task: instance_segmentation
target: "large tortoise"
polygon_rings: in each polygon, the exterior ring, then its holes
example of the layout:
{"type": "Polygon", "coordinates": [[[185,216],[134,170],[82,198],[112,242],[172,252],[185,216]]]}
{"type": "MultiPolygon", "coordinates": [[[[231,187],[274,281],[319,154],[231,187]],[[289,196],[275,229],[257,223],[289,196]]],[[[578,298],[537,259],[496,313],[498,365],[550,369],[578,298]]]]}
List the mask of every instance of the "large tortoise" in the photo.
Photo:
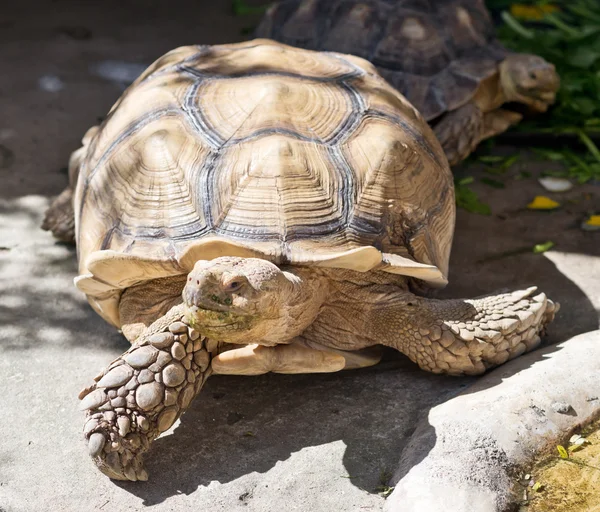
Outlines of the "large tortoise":
{"type": "Polygon", "coordinates": [[[155,437],[169,428],[188,406],[211,372],[249,375],[267,373],[330,372],[378,363],[377,345],[388,345],[406,354],[422,368],[436,373],[477,374],[535,347],[557,308],[544,294],[534,295],[535,288],[472,300],[435,300],[422,297],[423,290],[445,286],[455,218],[453,180],[444,154],[432,131],[414,108],[365,61],[354,56],[306,51],[264,39],[239,44],[180,47],[157,60],[124,94],[101,125],[88,133],[71,160],[74,200],[63,200],[73,192],[69,188],[51,209],[50,220],[68,217],[69,205],[74,205],[80,274],[75,283],[102,318],[121,329],[133,346],[108,366],[80,396],[87,418],[84,430],[90,454],[103,472],[115,479],[147,479],[140,458],[155,437]]]}
{"type": "Polygon", "coordinates": [[[273,5],[268,11],[256,31],[257,37],[267,37],[291,45],[309,49],[350,53],[364,58],[376,65],[381,75],[399,90],[433,126],[451,164],[456,164],[467,156],[481,140],[502,132],[522,118],[521,113],[501,108],[504,103],[523,103],[527,110],[544,112],[553,101],[560,82],[554,67],[539,56],[510,52],[495,39],[493,24],[482,0],[284,0],[273,5]]]}

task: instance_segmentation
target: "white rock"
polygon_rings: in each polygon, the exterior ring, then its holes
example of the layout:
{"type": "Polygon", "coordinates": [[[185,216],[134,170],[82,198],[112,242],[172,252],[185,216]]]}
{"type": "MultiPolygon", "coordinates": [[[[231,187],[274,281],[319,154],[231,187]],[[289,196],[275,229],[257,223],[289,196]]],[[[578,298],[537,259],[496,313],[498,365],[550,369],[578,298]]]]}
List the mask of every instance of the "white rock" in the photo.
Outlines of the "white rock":
{"type": "Polygon", "coordinates": [[[554,192],[565,192],[570,190],[573,188],[573,184],[567,179],[558,177],[543,177],[538,180],[542,187],[549,191],[554,192]]]}

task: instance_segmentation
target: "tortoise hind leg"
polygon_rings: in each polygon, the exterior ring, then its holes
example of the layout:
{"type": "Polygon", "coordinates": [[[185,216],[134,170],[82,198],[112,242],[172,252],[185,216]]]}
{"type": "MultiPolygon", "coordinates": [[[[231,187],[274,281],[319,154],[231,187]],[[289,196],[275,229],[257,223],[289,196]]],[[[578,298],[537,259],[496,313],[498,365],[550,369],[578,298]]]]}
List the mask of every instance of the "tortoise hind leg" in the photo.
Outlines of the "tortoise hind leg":
{"type": "Polygon", "coordinates": [[[480,108],[472,101],[452,111],[446,113],[438,123],[433,128],[435,134],[441,144],[451,166],[456,165],[466,158],[475,148],[482,139],[484,131],[484,115],[480,108]]]}
{"type": "Polygon", "coordinates": [[[346,351],[327,347],[298,337],[292,343],[273,346],[264,346],[256,344],[247,345],[222,352],[212,359],[212,369],[215,374],[242,375],[261,375],[269,372],[287,374],[310,373],[325,373],[336,372],[341,370],[362,368],[378,364],[382,354],[381,347],[375,346],[355,351],[346,351]]]}
{"type": "Polygon", "coordinates": [[[65,189],[52,203],[46,212],[41,228],[52,232],[55,238],[63,242],[75,244],[75,221],[73,199],[74,190],[77,182],[80,167],[87,153],[88,147],[94,135],[98,132],[99,126],[94,126],[87,131],[82,140],[82,146],[71,154],[69,162],[69,184],[65,189]]]}
{"type": "Polygon", "coordinates": [[[121,480],[147,480],[148,476],[142,464],[142,457],[159,434],[169,429],[188,407],[211,373],[210,362],[213,353],[217,352],[219,345],[202,338],[199,333],[184,323],[184,306],[178,304],[141,334],[130,349],[114,361],[95,379],[96,383],[80,392],[81,409],[87,411],[84,433],[90,455],[100,470],[111,478],[121,480]]]}
{"type": "Polygon", "coordinates": [[[46,212],[41,228],[50,232],[60,241],[73,244],[75,243],[75,234],[73,202],[73,191],[69,185],[52,203],[46,212]]]}

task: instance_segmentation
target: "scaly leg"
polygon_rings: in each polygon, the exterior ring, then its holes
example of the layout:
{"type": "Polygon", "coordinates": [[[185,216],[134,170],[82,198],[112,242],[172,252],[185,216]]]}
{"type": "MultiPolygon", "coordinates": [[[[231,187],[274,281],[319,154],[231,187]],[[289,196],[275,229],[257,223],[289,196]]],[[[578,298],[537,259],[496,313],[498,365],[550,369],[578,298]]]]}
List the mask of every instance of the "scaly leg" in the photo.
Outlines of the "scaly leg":
{"type": "Polygon", "coordinates": [[[80,167],[86,156],[89,145],[92,139],[98,131],[99,126],[94,126],[87,131],[82,140],[82,147],[73,152],[70,157],[68,170],[69,176],[69,184],[57,198],[52,203],[46,212],[42,225],[42,229],[52,231],[54,237],[63,242],[75,244],[75,220],[73,200],[74,190],[76,186],[79,173],[80,167]]]}
{"type": "Polygon", "coordinates": [[[458,164],[468,156],[475,148],[482,139],[484,128],[484,114],[474,102],[470,102],[452,111],[446,113],[434,127],[434,132],[436,136],[441,144],[451,166],[458,164]]]}
{"type": "Polygon", "coordinates": [[[148,450],[151,443],[159,434],[167,430],[188,407],[210,374],[211,357],[219,351],[219,344],[205,339],[196,331],[184,323],[184,305],[177,305],[151,325],[136,341],[132,347],[95,378],[96,383],[80,392],[81,409],[87,411],[84,433],[90,455],[101,471],[111,478],[122,480],[147,480],[148,475],[142,464],[142,454],[148,450]]]}
{"type": "Polygon", "coordinates": [[[509,128],[522,120],[523,116],[519,113],[501,109],[498,109],[485,113],[483,120],[484,124],[480,141],[482,141],[486,139],[497,135],[504,132],[509,128]]]}
{"type": "Polygon", "coordinates": [[[73,190],[69,185],[52,203],[46,212],[42,225],[42,229],[49,231],[60,241],[68,243],[75,243],[75,225],[73,203],[73,190]]]}
{"type": "Polygon", "coordinates": [[[371,312],[370,335],[381,343],[398,349],[424,369],[436,373],[476,375],[534,348],[539,344],[546,325],[552,320],[559,307],[542,293],[534,296],[536,287],[525,290],[467,300],[432,300],[415,296],[407,292],[399,292],[398,296],[371,312]]]}

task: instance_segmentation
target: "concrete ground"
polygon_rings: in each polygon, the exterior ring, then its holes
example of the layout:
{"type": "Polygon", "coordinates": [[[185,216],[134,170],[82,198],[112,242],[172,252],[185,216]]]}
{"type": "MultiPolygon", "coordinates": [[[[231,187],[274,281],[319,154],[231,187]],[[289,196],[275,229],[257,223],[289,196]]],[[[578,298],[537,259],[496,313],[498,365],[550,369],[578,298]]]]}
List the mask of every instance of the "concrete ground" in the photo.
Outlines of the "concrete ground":
{"type": "MultiPolygon", "coordinates": [[[[477,380],[427,375],[403,357],[390,354],[384,363],[367,370],[315,376],[213,377],[182,421],[156,442],[147,459],[149,483],[114,483],[99,473],[89,460],[81,436],[84,414],[78,411],[77,394],[102,367],[127,348],[127,342],[93,313],[71,282],[76,273],[75,250],[56,242],[38,227],[49,198],[58,194],[67,183],[65,165],[86,129],[107,112],[130,75],[166,51],[182,44],[231,42],[245,38],[241,30],[253,24],[253,17],[232,17],[229,2],[188,1],[174,2],[48,0],[36,3],[10,2],[0,12],[0,261],[0,511],[170,510],[333,511],[382,510],[385,499],[377,493],[393,472],[417,422],[431,410],[477,380]],[[113,60],[126,63],[112,80],[102,76],[115,67],[113,60]]],[[[511,178],[522,169],[537,175],[547,167],[514,147],[499,150],[524,154],[504,178],[507,186],[501,190],[480,184],[472,186],[494,211],[490,217],[459,211],[451,268],[451,285],[441,293],[443,297],[474,296],[506,287],[520,288],[535,284],[563,306],[549,333],[549,344],[597,328],[600,303],[600,233],[581,231],[579,225],[587,213],[600,210],[600,186],[579,186],[559,199],[566,205],[552,214],[527,211],[523,207],[542,190],[534,178],[517,181],[511,178]],[[549,240],[556,245],[546,254],[532,254],[532,245],[549,240]]],[[[464,174],[481,176],[478,166],[460,170],[464,174]]]]}

